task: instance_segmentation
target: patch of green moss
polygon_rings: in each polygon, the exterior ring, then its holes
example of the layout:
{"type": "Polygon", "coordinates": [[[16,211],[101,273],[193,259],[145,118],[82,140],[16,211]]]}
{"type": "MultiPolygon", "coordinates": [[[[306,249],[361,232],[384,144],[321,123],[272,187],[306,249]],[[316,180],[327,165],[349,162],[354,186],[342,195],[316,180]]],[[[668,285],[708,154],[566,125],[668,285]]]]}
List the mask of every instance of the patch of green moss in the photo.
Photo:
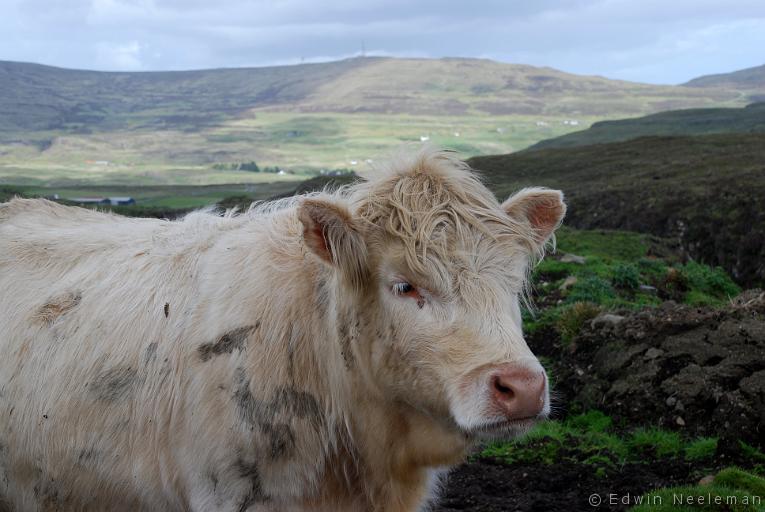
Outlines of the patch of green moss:
{"type": "Polygon", "coordinates": [[[638,498],[641,504],[629,510],[633,512],[653,512],[676,511],[699,512],[724,510],[734,512],[760,512],[765,511],[765,479],[736,468],[727,468],[716,475],[712,483],[708,485],[687,486],[659,489],[638,498]]]}
{"type": "Polygon", "coordinates": [[[697,461],[713,457],[716,449],[717,439],[709,438],[685,439],[677,433],[656,428],[641,428],[621,433],[615,428],[612,418],[597,410],[591,410],[570,417],[564,421],[550,421],[541,423],[523,438],[508,442],[497,442],[486,447],[478,456],[495,458],[508,463],[533,463],[550,464],[562,462],[572,462],[592,466],[594,471],[612,470],[626,463],[639,463],[650,460],[679,459],[697,461]]]}
{"type": "Polygon", "coordinates": [[[656,428],[640,428],[632,433],[628,441],[630,449],[638,452],[649,453],[653,452],[658,457],[676,456],[681,452],[683,443],[678,433],[656,428]]]}
{"type": "Polygon", "coordinates": [[[685,458],[689,460],[700,460],[712,458],[716,452],[718,443],[718,439],[714,437],[701,437],[689,443],[685,448],[685,458]]]}

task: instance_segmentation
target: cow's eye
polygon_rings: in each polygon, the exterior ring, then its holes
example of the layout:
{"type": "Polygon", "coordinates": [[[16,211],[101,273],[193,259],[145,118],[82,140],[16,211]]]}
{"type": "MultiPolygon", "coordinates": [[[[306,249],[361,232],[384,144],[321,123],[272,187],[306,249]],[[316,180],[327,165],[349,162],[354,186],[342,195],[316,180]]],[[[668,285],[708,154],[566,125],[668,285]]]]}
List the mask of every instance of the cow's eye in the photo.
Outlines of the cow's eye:
{"type": "Polygon", "coordinates": [[[395,283],[392,288],[393,293],[397,295],[410,295],[417,292],[415,287],[411,284],[406,282],[401,282],[399,283],[395,283]]]}
{"type": "Polygon", "coordinates": [[[400,282],[393,284],[392,289],[394,295],[411,298],[415,299],[419,307],[423,308],[425,304],[425,300],[424,298],[415,286],[407,282],[400,282]]]}

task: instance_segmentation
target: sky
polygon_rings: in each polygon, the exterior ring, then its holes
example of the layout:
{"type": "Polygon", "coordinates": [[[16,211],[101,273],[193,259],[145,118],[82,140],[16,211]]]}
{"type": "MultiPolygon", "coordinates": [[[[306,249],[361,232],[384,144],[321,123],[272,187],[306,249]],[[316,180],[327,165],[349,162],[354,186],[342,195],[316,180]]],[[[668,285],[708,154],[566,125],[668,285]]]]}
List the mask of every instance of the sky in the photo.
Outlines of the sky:
{"type": "Polygon", "coordinates": [[[569,72],[651,83],[681,83],[700,75],[724,72],[765,64],[765,0],[477,0],[455,1],[411,0],[0,0],[0,60],[26,61],[79,69],[147,71],[278,65],[334,60],[361,55],[412,57],[473,57],[550,67],[569,72]]]}

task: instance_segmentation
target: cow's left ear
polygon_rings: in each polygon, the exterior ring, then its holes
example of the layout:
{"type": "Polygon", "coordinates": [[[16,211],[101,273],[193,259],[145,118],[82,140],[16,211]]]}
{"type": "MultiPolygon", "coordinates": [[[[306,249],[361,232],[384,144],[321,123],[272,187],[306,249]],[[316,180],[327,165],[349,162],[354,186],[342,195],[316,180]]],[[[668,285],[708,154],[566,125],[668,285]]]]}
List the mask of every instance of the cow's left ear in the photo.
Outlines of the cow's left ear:
{"type": "Polygon", "coordinates": [[[310,250],[326,263],[338,269],[355,288],[360,288],[365,280],[367,273],[367,252],[364,240],[356,224],[349,211],[343,206],[329,201],[318,199],[303,199],[298,206],[298,217],[302,224],[304,241],[310,250]]]}
{"type": "Polygon", "coordinates": [[[566,206],[563,200],[563,192],[556,190],[536,187],[521,190],[507,199],[502,205],[507,214],[514,219],[528,222],[535,234],[535,243],[541,247],[548,241],[554,232],[560,225],[566,212],[566,206]]]}

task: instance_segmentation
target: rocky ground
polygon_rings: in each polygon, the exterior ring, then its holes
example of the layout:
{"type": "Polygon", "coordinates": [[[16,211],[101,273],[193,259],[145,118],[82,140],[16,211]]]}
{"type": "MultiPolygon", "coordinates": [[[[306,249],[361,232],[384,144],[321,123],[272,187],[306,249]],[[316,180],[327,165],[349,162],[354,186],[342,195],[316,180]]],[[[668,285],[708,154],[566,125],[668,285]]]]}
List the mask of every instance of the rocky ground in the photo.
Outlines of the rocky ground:
{"type": "Polygon", "coordinates": [[[722,440],[732,435],[737,439],[758,445],[765,440],[765,303],[765,291],[751,290],[737,297],[729,307],[720,309],[688,306],[665,301],[660,307],[624,315],[606,314],[597,317],[570,343],[560,349],[554,368],[556,388],[563,406],[574,403],[585,409],[597,408],[633,424],[650,423],[679,430],[691,435],[719,436],[722,440]]]}

